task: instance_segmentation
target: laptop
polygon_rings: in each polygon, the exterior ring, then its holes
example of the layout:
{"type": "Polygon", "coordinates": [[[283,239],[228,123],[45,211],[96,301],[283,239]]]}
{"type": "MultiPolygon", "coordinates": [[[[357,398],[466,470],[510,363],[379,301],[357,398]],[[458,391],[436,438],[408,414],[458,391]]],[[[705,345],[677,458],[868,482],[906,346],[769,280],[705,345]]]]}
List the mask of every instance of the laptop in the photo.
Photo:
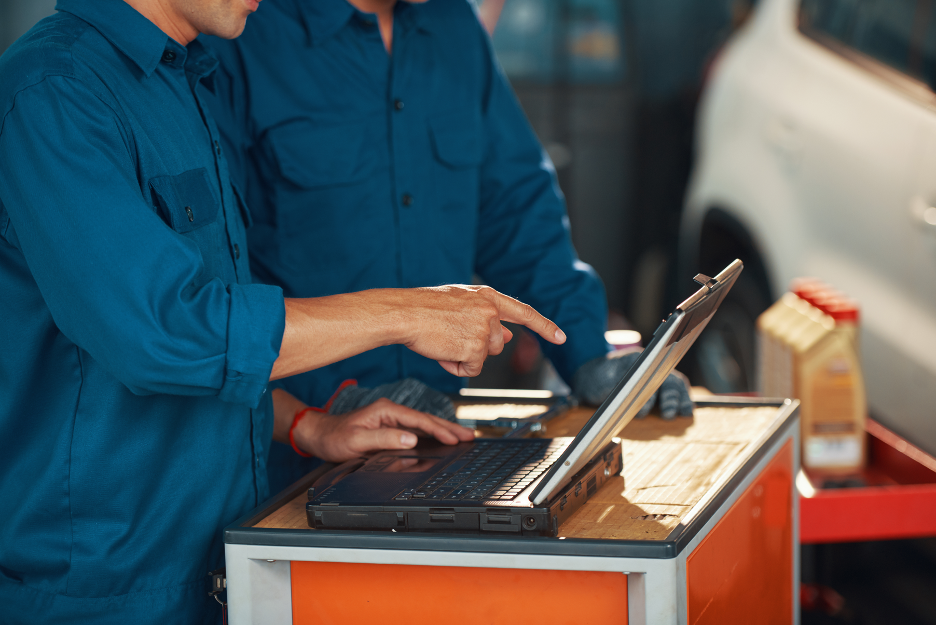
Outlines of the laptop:
{"type": "Polygon", "coordinates": [[[576,437],[546,439],[484,438],[449,446],[424,438],[411,450],[382,451],[343,463],[325,474],[308,491],[307,516],[310,527],[321,529],[464,532],[556,536],[560,525],[591,498],[606,481],[623,472],[622,449],[615,435],[639,412],[705,327],[744,267],[738,259],[713,278],[699,274],[694,278],[702,287],[685,301],[657,328],[649,345],[576,437]]]}

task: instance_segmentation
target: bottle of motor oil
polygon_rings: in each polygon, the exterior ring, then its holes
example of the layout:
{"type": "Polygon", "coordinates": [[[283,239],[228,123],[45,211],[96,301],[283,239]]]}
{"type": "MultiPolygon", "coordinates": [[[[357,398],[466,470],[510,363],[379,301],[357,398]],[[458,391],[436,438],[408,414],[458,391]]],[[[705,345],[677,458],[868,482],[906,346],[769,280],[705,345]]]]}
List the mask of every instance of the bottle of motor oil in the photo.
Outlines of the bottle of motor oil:
{"type": "Polygon", "coordinates": [[[794,293],[798,298],[794,305],[795,314],[785,326],[781,328],[781,353],[779,381],[780,396],[800,398],[797,375],[799,362],[797,358],[797,347],[811,344],[826,331],[828,322],[823,313],[814,306],[815,298],[828,289],[824,284],[816,283],[806,287],[797,288],[794,293]]]}
{"type": "Polygon", "coordinates": [[[807,303],[803,301],[803,295],[824,287],[821,282],[813,278],[794,279],[789,291],[757,319],[758,337],[758,389],[764,397],[792,397],[793,389],[791,352],[788,337],[797,327],[810,322],[804,314],[807,303]]]}
{"type": "Polygon", "coordinates": [[[759,371],[760,391],[764,396],[800,398],[801,402],[803,465],[819,473],[834,475],[853,473],[865,463],[864,442],[865,394],[858,349],[858,305],[816,279],[799,279],[791,284],[791,290],[758,318],[759,371]]]}
{"type": "Polygon", "coordinates": [[[858,338],[859,309],[857,303],[840,295],[830,294],[815,303],[825,317],[825,332],[811,341],[804,341],[795,346],[797,393],[801,401],[801,418],[803,453],[802,462],[805,467],[820,473],[834,475],[854,473],[865,465],[865,436],[866,398],[860,362],[858,338]]]}

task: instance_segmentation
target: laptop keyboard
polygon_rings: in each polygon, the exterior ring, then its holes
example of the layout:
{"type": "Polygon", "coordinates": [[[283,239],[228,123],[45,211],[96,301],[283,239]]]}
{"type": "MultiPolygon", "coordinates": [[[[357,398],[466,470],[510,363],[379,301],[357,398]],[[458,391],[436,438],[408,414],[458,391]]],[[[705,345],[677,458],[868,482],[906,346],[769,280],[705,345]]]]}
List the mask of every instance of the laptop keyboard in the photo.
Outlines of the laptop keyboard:
{"type": "Polygon", "coordinates": [[[443,472],[435,474],[419,487],[406,489],[395,496],[394,500],[422,500],[429,501],[452,500],[469,501],[512,500],[537,479],[559,458],[568,443],[563,441],[530,439],[506,441],[483,441],[476,443],[473,449],[460,457],[443,472]]]}

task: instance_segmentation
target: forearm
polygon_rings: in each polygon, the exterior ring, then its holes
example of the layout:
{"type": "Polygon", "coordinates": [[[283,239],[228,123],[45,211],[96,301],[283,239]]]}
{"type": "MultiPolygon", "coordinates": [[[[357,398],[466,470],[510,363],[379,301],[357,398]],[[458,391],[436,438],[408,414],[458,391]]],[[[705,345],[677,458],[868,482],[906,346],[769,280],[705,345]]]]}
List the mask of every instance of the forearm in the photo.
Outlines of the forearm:
{"type": "Polygon", "coordinates": [[[402,313],[401,290],[382,289],[317,298],[301,299],[285,299],[286,325],[279,356],[272,367],[271,381],[318,368],[384,345],[403,342],[405,338],[405,317],[402,313]]]}
{"type": "Polygon", "coordinates": [[[512,335],[501,325],[501,321],[522,323],[551,343],[563,343],[567,338],[557,326],[526,305],[484,286],[448,285],[439,287],[408,289],[383,289],[311,299],[287,299],[285,303],[285,326],[279,355],[272,369],[270,381],[318,368],[381,346],[401,344],[426,357],[438,361],[443,368],[458,376],[476,376],[488,354],[499,354],[512,335]]]}

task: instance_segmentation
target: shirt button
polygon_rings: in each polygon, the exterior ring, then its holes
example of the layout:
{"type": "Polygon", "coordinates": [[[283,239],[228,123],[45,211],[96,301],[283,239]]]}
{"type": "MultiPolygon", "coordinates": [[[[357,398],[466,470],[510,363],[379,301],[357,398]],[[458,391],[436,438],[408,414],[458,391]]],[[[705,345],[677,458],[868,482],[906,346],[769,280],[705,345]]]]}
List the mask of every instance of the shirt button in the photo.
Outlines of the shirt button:
{"type": "Polygon", "coordinates": [[[414,201],[414,199],[412,195],[408,193],[402,195],[402,204],[407,207],[412,205],[414,201]]]}
{"type": "Polygon", "coordinates": [[[194,214],[192,208],[189,206],[185,206],[185,211],[187,215],[190,222],[194,222],[194,214]]]}
{"type": "Polygon", "coordinates": [[[405,105],[403,101],[399,99],[395,99],[393,104],[394,108],[398,111],[402,111],[403,110],[405,105]]]}
{"type": "Polygon", "coordinates": [[[360,21],[362,21],[363,25],[369,27],[373,27],[375,24],[374,20],[370,18],[364,18],[360,21]]]}
{"type": "Polygon", "coordinates": [[[239,246],[238,244],[234,244],[234,247],[235,259],[239,259],[240,257],[240,253],[239,246]]]}
{"type": "Polygon", "coordinates": [[[174,61],[176,57],[176,53],[171,50],[165,50],[162,56],[162,62],[170,63],[174,61]]]}
{"type": "Polygon", "coordinates": [[[218,155],[220,156],[221,154],[221,148],[218,141],[216,140],[215,139],[214,144],[215,148],[218,155]]]}

